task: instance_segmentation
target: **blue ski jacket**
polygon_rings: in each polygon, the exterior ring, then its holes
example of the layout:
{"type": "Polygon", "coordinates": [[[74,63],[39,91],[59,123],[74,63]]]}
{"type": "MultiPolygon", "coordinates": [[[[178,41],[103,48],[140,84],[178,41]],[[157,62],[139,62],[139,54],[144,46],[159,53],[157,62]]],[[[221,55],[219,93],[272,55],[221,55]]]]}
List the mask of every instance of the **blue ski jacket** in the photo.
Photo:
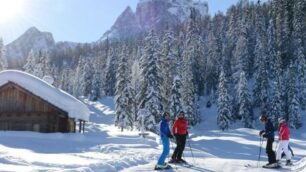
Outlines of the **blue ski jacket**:
{"type": "Polygon", "coordinates": [[[166,119],[164,118],[161,119],[160,128],[160,134],[161,138],[165,137],[169,137],[171,134],[169,127],[169,125],[166,119]]]}

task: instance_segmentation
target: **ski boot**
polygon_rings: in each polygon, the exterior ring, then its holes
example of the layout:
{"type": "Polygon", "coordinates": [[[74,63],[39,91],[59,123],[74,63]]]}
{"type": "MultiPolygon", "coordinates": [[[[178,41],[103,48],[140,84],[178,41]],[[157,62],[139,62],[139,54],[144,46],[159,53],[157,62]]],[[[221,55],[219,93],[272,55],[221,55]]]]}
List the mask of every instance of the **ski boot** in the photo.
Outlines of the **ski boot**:
{"type": "Polygon", "coordinates": [[[286,162],[286,166],[292,166],[294,164],[290,161],[292,160],[287,160],[286,162]]]}

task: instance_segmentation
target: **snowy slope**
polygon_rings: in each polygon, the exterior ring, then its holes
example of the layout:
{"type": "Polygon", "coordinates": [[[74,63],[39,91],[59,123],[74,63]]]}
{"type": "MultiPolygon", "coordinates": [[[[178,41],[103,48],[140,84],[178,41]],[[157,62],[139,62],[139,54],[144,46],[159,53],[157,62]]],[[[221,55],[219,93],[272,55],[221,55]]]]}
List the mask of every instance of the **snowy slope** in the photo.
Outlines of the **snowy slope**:
{"type": "MultiPolygon", "coordinates": [[[[71,172],[79,171],[88,172],[95,171],[100,172],[105,171],[109,172],[116,171],[134,172],[137,171],[151,171],[161,151],[161,147],[158,142],[158,136],[151,133],[147,139],[139,138],[137,131],[126,131],[122,133],[112,125],[114,118],[114,109],[113,98],[107,97],[96,103],[88,102],[87,103],[91,111],[90,122],[87,126],[87,130],[85,134],[64,134],[60,133],[46,134],[31,132],[0,132],[0,171],[18,171],[22,172],[33,171],[67,171],[71,172]]],[[[243,166],[246,164],[257,165],[258,145],[258,130],[248,129],[235,129],[224,132],[217,130],[215,124],[215,107],[209,110],[203,109],[205,120],[201,125],[192,129],[190,142],[195,159],[192,158],[188,143],[187,145],[184,157],[188,161],[195,166],[188,168],[174,165],[172,171],[179,171],[183,172],[194,171],[208,172],[213,171],[274,171],[255,168],[247,168],[243,166]]],[[[305,172],[306,162],[306,158],[302,159],[306,154],[306,138],[302,131],[293,131],[293,140],[292,146],[296,155],[294,158],[295,166],[290,169],[305,172]]],[[[261,166],[267,160],[263,150],[261,166]]],[[[282,171],[289,170],[288,168],[282,171]]]]}

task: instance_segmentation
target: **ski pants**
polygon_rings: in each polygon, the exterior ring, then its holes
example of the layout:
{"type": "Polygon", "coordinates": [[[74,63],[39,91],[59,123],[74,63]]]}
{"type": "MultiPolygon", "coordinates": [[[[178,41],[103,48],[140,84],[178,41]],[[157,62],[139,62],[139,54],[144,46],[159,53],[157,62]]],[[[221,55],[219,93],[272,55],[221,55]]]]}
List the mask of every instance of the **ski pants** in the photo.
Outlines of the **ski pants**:
{"type": "Polygon", "coordinates": [[[169,138],[165,136],[161,137],[161,138],[163,146],[163,151],[158,161],[158,165],[164,165],[165,163],[165,161],[168,155],[169,155],[170,149],[170,145],[169,138]]]}
{"type": "Polygon", "coordinates": [[[268,158],[268,162],[271,163],[275,163],[276,161],[275,152],[273,150],[273,144],[274,140],[272,139],[268,139],[267,142],[266,147],[266,151],[268,158]]]}
{"type": "Polygon", "coordinates": [[[176,135],[175,138],[176,136],[176,141],[177,145],[172,156],[172,160],[173,159],[179,160],[182,159],[182,155],[185,148],[186,140],[186,135],[176,135]]]}
{"type": "Polygon", "coordinates": [[[289,140],[280,140],[278,145],[277,148],[277,154],[276,159],[279,160],[281,159],[282,152],[284,152],[286,156],[287,161],[288,160],[291,160],[291,153],[289,153],[288,144],[289,144],[289,140]]]}

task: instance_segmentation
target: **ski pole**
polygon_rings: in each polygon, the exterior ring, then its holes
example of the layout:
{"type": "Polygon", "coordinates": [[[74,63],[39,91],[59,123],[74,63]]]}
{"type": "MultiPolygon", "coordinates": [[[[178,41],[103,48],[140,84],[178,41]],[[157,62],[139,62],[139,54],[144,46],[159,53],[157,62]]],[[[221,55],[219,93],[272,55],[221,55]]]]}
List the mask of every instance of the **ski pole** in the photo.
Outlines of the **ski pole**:
{"type": "Polygon", "coordinates": [[[263,142],[261,135],[260,137],[259,150],[258,160],[257,164],[257,168],[259,168],[261,155],[262,144],[263,142]]]}
{"type": "Polygon", "coordinates": [[[195,164],[195,160],[191,146],[189,139],[189,135],[187,141],[188,142],[190,150],[193,160],[194,166],[195,164]]]}
{"type": "MultiPolygon", "coordinates": [[[[175,144],[171,142],[173,141],[170,141],[172,151],[173,149],[174,151],[174,146],[173,145],[175,144]]],[[[177,169],[177,167],[175,163],[174,164],[176,171],[177,169]]],[[[170,155],[169,153],[168,158],[170,161],[170,155]]]]}

